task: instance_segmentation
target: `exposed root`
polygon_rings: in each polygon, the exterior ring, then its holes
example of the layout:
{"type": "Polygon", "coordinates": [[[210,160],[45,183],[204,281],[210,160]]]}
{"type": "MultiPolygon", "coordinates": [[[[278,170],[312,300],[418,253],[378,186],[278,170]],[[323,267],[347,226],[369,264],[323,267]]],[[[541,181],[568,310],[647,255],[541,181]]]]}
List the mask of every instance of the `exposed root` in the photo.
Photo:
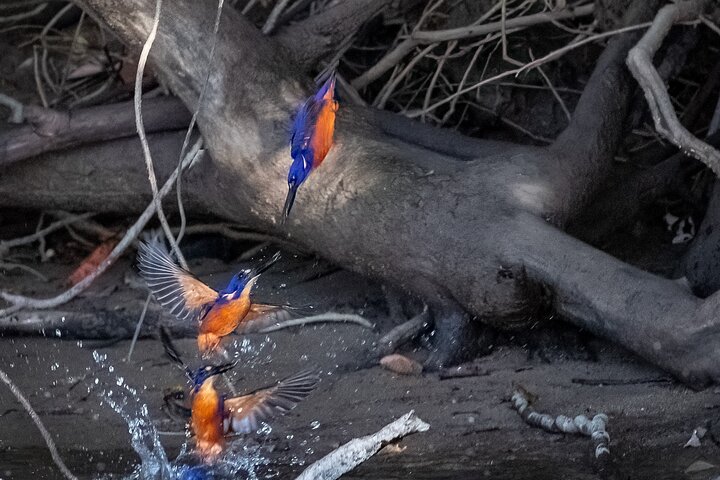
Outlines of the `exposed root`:
{"type": "Polygon", "coordinates": [[[706,2],[698,0],[689,0],[664,6],[656,16],[650,28],[638,43],[628,54],[626,63],[643,90],[652,114],[656,130],[664,137],[683,150],[694,156],[711,168],[715,175],[720,176],[720,152],[692,134],[680,123],[666,88],[658,72],[651,61],[671,28],[674,24],[697,19],[703,7],[706,2]]]}
{"type": "Polygon", "coordinates": [[[27,399],[4,371],[0,368],[0,378],[8,387],[16,398],[22,405],[28,413],[37,427],[46,443],[47,446],[53,460],[65,477],[70,480],[78,480],[76,476],[69,470],[60,457],[54,442],[50,434],[47,430],[27,399]]]}
{"type": "Polygon", "coordinates": [[[332,480],[337,479],[377,453],[381,447],[388,443],[399,439],[410,434],[427,431],[431,426],[415,415],[414,410],[402,416],[402,417],[387,425],[374,434],[352,440],[325,456],[308,467],[296,480],[332,480]]]}
{"type": "Polygon", "coordinates": [[[381,338],[377,343],[375,351],[378,356],[382,357],[395,352],[398,348],[414,339],[428,329],[431,325],[429,310],[426,305],[422,312],[411,319],[395,327],[381,338]]]}
{"type": "Polygon", "coordinates": [[[528,425],[553,433],[561,433],[578,434],[590,437],[592,442],[594,457],[599,460],[604,460],[610,456],[609,446],[610,438],[606,430],[606,426],[608,422],[608,416],[603,413],[596,414],[591,420],[584,415],[579,415],[573,418],[562,415],[556,417],[536,412],[530,405],[530,395],[522,388],[518,388],[513,394],[512,399],[513,407],[528,425]]]}

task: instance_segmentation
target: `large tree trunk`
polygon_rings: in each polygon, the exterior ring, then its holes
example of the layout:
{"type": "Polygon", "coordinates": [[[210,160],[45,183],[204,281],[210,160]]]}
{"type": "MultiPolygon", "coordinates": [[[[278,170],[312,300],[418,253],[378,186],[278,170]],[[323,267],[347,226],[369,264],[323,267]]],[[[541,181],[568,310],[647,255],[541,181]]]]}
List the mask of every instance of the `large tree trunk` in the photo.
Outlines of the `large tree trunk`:
{"type": "MultiPolygon", "coordinates": [[[[225,9],[209,86],[198,121],[211,153],[186,178],[189,205],[196,211],[203,211],[289,239],[341,265],[406,288],[433,306],[440,345],[431,361],[435,366],[458,360],[466,350],[469,316],[493,323],[526,319],[536,311],[543,285],[550,289],[555,307],[571,321],[614,340],[687,381],[700,384],[720,379],[717,311],[720,299],[699,300],[679,285],[632,268],[564,234],[560,229],[575,216],[608,168],[618,141],[631,87],[623,60],[636,38],[632,34],[613,38],[601,57],[567,131],[548,149],[469,139],[380,112],[341,104],[335,144],[328,158],[301,188],[291,220],[284,228],[279,222],[287,185],[289,118],[311,88],[280,43],[265,37],[231,9],[225,9]]],[[[178,0],[165,3],[151,59],[177,95],[193,110],[207,71],[215,2],[178,0]]],[[[147,194],[147,187],[139,179],[143,164],[138,153],[117,159],[119,168],[134,166],[128,181],[120,185],[111,170],[92,170],[92,194],[52,192],[57,202],[67,201],[74,208],[105,209],[102,197],[133,210],[140,209],[137,193],[147,194]]],[[[149,33],[155,1],[149,0],[87,0],[81,3],[131,45],[139,45],[149,33]]],[[[0,177],[0,206],[27,205],[43,193],[15,193],[18,183],[43,173],[50,188],[59,189],[63,182],[85,172],[85,161],[65,162],[62,172],[53,171],[48,159],[11,168],[0,177]]],[[[627,18],[634,22],[650,18],[655,2],[637,1],[627,18]]],[[[159,166],[166,174],[173,162],[159,166]]]]}

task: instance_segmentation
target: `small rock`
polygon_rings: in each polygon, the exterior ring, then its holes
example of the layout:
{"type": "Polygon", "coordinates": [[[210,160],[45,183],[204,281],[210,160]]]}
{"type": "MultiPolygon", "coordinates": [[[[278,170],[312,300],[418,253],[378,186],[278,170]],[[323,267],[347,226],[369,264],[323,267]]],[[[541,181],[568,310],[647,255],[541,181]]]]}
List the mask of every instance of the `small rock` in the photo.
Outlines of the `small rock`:
{"type": "Polygon", "coordinates": [[[393,354],[383,357],[380,361],[380,365],[389,370],[396,373],[406,375],[418,375],[422,372],[423,368],[421,364],[403,355],[397,354],[393,354]]]}
{"type": "Polygon", "coordinates": [[[692,435],[690,438],[684,446],[684,448],[693,447],[691,448],[696,448],[701,446],[701,444],[700,440],[698,436],[697,430],[694,430],[692,435]]]}
{"type": "Polygon", "coordinates": [[[697,460],[691,464],[685,471],[685,473],[690,473],[703,471],[715,468],[715,465],[702,460],[697,460]]]}

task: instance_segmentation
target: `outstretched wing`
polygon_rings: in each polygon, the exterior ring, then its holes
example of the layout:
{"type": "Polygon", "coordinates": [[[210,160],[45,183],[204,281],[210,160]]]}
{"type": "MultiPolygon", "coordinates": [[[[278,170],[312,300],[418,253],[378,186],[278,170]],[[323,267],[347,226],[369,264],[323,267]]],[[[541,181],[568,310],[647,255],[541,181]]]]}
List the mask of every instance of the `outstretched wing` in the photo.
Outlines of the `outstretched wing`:
{"type": "Polygon", "coordinates": [[[257,430],[260,422],[267,421],[276,416],[291,410],[303,399],[309,395],[316,386],[320,378],[316,369],[302,371],[281,381],[275,386],[259,390],[247,395],[224,400],[225,416],[225,431],[246,434],[257,430]]]}
{"type": "Polygon", "coordinates": [[[218,293],[188,272],[177,265],[159,243],[140,243],[138,255],[139,268],[142,276],[158,302],[166,308],[180,320],[185,320],[192,315],[217,299],[218,293]]]}

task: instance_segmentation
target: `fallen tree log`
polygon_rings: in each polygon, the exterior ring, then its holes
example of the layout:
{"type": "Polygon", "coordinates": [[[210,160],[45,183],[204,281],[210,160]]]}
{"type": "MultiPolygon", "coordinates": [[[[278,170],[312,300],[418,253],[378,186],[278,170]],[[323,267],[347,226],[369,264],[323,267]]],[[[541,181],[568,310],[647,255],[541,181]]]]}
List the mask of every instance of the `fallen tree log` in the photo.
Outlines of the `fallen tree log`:
{"type": "MultiPolygon", "coordinates": [[[[214,20],[214,2],[177,1],[165,5],[151,59],[176,94],[193,110],[208,68],[213,72],[198,123],[211,153],[184,179],[190,210],[205,212],[286,238],[343,266],[397,285],[423,298],[432,308],[437,349],[427,366],[443,366],[472,354],[473,332],[481,322],[504,323],[531,319],[546,298],[567,320],[621,344],[695,386],[720,380],[719,294],[700,300],[679,284],[633,268],[563,233],[561,228],[578,213],[609,168],[619,140],[632,85],[623,61],[638,37],[626,34],[612,39],[603,53],[567,128],[551,147],[539,148],[470,139],[371,110],[343,105],[338,114],[336,144],[325,163],[302,188],[291,219],[284,227],[279,224],[286,187],[288,121],[311,87],[282,47],[228,8],[223,14],[214,65],[207,67],[211,40],[206,34],[214,20]]],[[[66,195],[56,190],[71,188],[85,167],[80,161],[55,176],[67,180],[48,192],[12,193],[30,177],[43,174],[50,164],[22,165],[23,172],[5,171],[0,179],[0,206],[25,205],[56,194],[77,209],[117,201],[130,210],[139,210],[129,198],[148,190],[146,183],[133,181],[114,187],[117,173],[93,170],[92,195],[66,195]]],[[[152,22],[154,1],[88,0],[80,3],[132,46],[145,40],[152,22]]],[[[657,3],[637,0],[625,20],[634,24],[651,17],[657,3]]],[[[143,169],[140,155],[118,159],[125,168],[143,169]]]]}

